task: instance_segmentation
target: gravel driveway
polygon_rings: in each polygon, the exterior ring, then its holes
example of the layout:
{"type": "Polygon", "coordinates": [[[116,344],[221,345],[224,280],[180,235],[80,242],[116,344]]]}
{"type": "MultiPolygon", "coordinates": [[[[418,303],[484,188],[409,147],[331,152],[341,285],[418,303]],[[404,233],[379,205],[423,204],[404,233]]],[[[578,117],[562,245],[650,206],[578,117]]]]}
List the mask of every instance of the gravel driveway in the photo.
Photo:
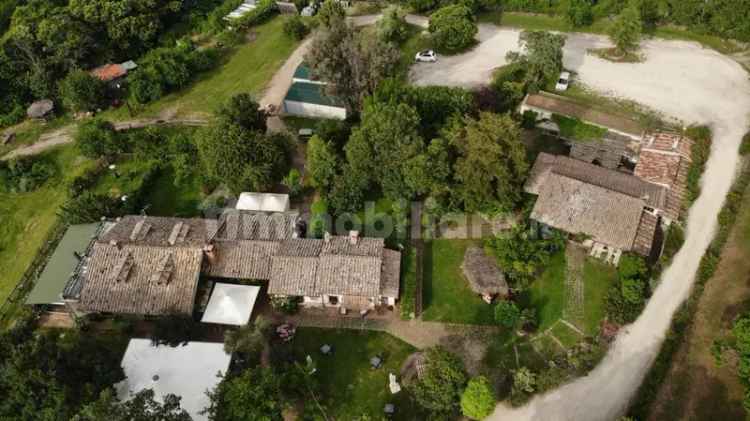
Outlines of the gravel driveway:
{"type": "MultiPolygon", "coordinates": [[[[709,124],[714,134],[712,150],[702,181],[702,193],[691,209],[688,218],[686,243],[663,274],[661,282],[643,313],[635,323],[623,329],[601,364],[588,375],[542,396],[537,397],[523,407],[513,410],[500,404],[489,420],[614,420],[623,413],[658,353],[673,314],[689,294],[701,257],[712,238],[717,225],[716,218],[737,171],[739,143],[750,126],[750,83],[747,73],[733,60],[694,43],[679,41],[650,40],[642,44],[646,59],[643,63],[627,64],[612,63],[587,54],[585,49],[609,46],[609,42],[599,35],[569,34],[565,49],[565,67],[578,73],[578,79],[598,91],[633,100],[688,124],[709,124]]],[[[481,25],[479,33],[481,44],[470,52],[454,57],[443,57],[437,64],[416,64],[411,71],[411,80],[420,85],[474,86],[488,82],[492,69],[504,64],[506,51],[517,48],[518,31],[499,29],[490,25],[481,25]]]]}

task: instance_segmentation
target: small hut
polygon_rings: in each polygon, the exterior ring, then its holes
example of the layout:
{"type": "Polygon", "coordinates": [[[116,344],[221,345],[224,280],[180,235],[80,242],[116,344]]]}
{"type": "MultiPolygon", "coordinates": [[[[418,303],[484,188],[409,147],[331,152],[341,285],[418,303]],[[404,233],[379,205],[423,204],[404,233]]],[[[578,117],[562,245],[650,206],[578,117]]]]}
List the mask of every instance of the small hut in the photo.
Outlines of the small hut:
{"type": "Polygon", "coordinates": [[[487,303],[491,303],[495,296],[507,297],[509,293],[508,285],[503,274],[492,257],[486,255],[483,249],[479,247],[469,247],[466,251],[462,267],[463,272],[469,283],[472,290],[481,295],[487,303]]]}
{"type": "Polygon", "coordinates": [[[44,118],[50,114],[54,109],[54,104],[52,100],[48,99],[44,99],[35,102],[30,105],[27,110],[27,115],[29,118],[40,119],[44,118]]]}

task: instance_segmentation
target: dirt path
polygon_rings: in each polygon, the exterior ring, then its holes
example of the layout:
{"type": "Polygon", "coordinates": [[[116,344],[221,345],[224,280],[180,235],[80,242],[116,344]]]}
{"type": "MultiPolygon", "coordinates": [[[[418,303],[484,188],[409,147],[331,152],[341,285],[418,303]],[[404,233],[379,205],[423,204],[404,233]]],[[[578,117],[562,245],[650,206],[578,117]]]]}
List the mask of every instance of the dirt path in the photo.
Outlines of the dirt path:
{"type": "MultiPolygon", "coordinates": [[[[72,124],[51,132],[49,132],[41,135],[38,141],[30,145],[17,148],[3,156],[0,160],[7,160],[23,156],[35,155],[58,146],[64,145],[73,142],[73,135],[76,125],[72,124]]],[[[140,119],[117,122],[113,123],[115,130],[121,131],[146,127],[156,125],[171,125],[202,126],[208,124],[208,120],[200,118],[174,118],[166,119],[154,118],[152,119],[140,119]]]]}
{"type": "Polygon", "coordinates": [[[656,404],[648,419],[652,421],[692,419],[697,420],[702,419],[733,420],[746,419],[742,404],[744,389],[736,373],[736,369],[730,363],[718,368],[710,352],[713,341],[719,338],[730,328],[736,316],[747,309],[750,296],[750,262],[747,257],[750,253],[750,195],[746,191],[738,221],[722,254],[721,261],[713,278],[709,280],[699,301],[695,321],[675,357],[670,370],[655,400],[656,404]]]}
{"type": "MultiPolygon", "coordinates": [[[[747,73],[736,61],[695,43],[680,41],[650,40],[641,44],[645,62],[629,64],[609,62],[587,54],[587,48],[611,46],[605,37],[583,34],[569,34],[565,49],[565,67],[577,72],[579,81],[600,92],[636,101],[679,121],[710,125],[714,134],[712,150],[702,181],[702,193],[689,212],[685,245],[662,276],[662,280],[639,319],[621,331],[604,360],[587,376],[534,399],[522,408],[512,409],[500,404],[489,420],[612,420],[623,414],[658,353],[675,311],[689,294],[700,259],[712,238],[717,225],[716,218],[736,174],[739,142],[750,126],[750,84],[747,73]]],[[[411,78],[415,83],[423,85],[437,84],[459,86],[472,86],[488,82],[492,69],[504,64],[506,52],[517,48],[518,31],[497,28],[491,25],[480,25],[479,36],[482,42],[469,53],[442,59],[438,63],[420,64],[412,67],[411,78]]]]}

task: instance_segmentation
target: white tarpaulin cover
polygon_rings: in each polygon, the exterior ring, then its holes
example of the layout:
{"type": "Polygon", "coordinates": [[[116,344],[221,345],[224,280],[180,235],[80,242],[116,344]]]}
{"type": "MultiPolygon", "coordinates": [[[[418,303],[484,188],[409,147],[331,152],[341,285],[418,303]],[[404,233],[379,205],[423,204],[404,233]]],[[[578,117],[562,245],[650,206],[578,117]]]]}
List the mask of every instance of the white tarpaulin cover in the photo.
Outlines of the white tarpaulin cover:
{"type": "Polygon", "coordinates": [[[255,211],[272,212],[284,212],[289,210],[289,197],[287,194],[257,193],[245,192],[240,194],[238,201],[236,205],[236,209],[241,210],[255,211]]]}
{"type": "Polygon", "coordinates": [[[216,283],[205,312],[201,321],[205,323],[211,323],[235,325],[244,325],[248,323],[261,287],[256,286],[227,284],[223,283],[216,283]]]}
{"type": "Polygon", "coordinates": [[[173,394],[181,397],[181,406],[197,421],[208,420],[207,416],[198,414],[209,405],[209,399],[205,392],[214,389],[220,380],[216,373],[226,374],[230,363],[230,355],[225,353],[222,343],[191,342],[184,346],[173,347],[167,346],[154,347],[149,339],[132,339],[129,343],[121,364],[127,378],[116,385],[119,400],[127,400],[131,395],[148,388],[152,389],[157,400],[162,401],[163,396],[173,394]]]}

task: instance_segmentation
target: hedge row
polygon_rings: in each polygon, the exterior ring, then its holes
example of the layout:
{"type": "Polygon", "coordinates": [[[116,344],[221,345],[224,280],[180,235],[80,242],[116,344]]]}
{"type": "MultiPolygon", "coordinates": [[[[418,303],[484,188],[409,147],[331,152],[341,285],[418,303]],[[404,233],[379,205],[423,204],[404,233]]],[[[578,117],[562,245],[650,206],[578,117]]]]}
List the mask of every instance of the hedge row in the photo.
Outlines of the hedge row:
{"type": "Polygon", "coordinates": [[[686,192],[686,200],[685,207],[688,209],[700,194],[700,179],[703,172],[710,153],[712,134],[710,128],[703,126],[694,126],[686,129],[686,136],[693,140],[691,151],[692,162],[688,170],[686,192]]]}
{"type": "Polygon", "coordinates": [[[639,389],[629,411],[629,415],[638,419],[646,419],[659,390],[672,364],[672,360],[683,341],[692,324],[699,300],[704,290],[706,282],[713,276],[720,260],[721,252],[727,241],[732,228],[736,221],[741,207],[743,195],[750,181],[750,166],[743,162],[744,167],[740,176],[735,182],[718,217],[719,227],[715,236],[701,260],[696,281],[690,296],[673,317],[672,324],[660,351],[648,375],[639,389]]]}
{"type": "Polygon", "coordinates": [[[417,277],[416,270],[417,260],[416,249],[413,245],[404,250],[402,264],[402,283],[400,303],[400,315],[403,320],[410,320],[414,318],[416,314],[417,277]]]}
{"type": "Polygon", "coordinates": [[[255,9],[235,20],[233,24],[237,25],[239,28],[246,29],[264,22],[274,15],[277,9],[275,0],[260,0],[256,5],[255,9]]]}

